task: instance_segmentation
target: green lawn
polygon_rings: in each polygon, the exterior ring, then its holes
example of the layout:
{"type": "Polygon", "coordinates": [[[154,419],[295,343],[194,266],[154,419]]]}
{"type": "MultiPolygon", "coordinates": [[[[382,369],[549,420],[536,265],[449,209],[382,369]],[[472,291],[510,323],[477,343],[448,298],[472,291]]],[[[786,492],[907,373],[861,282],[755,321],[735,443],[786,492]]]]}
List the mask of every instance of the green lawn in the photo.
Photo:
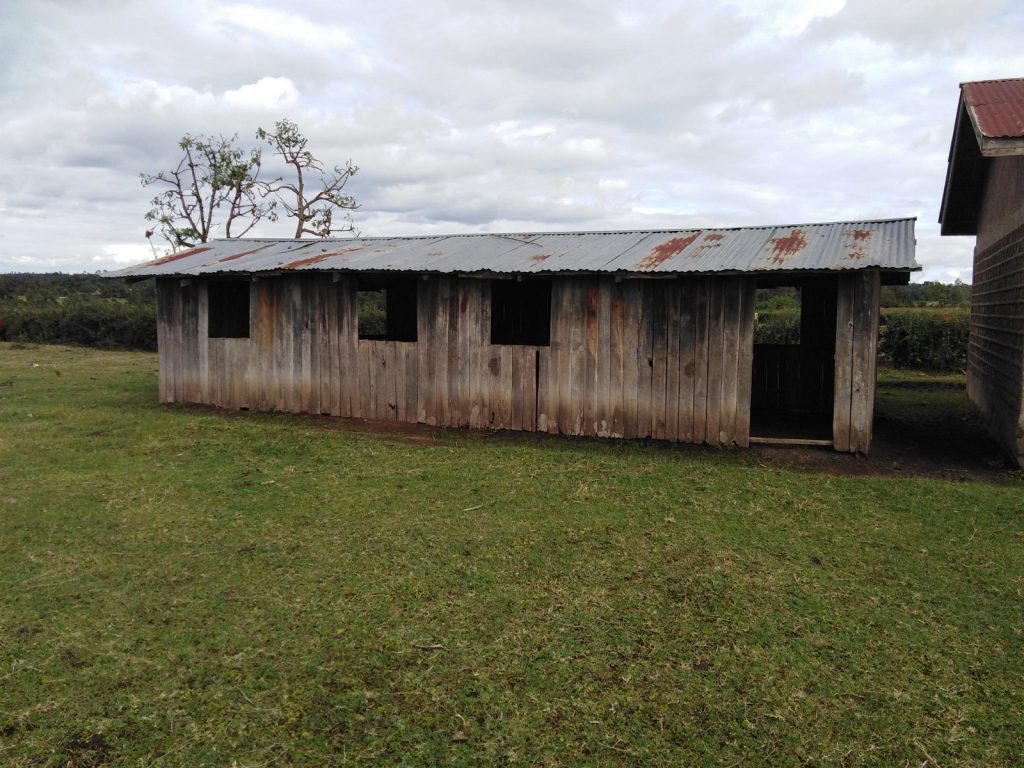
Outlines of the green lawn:
{"type": "MultiPolygon", "coordinates": [[[[1024,486],[1018,473],[1003,472],[995,482],[796,471],[771,460],[771,454],[423,429],[373,430],[357,422],[158,406],[155,355],[0,344],[0,766],[396,765],[1009,766],[1024,764],[1024,486]]],[[[938,393],[966,413],[961,389],[938,393]]],[[[905,388],[879,394],[906,404],[905,388]]]]}

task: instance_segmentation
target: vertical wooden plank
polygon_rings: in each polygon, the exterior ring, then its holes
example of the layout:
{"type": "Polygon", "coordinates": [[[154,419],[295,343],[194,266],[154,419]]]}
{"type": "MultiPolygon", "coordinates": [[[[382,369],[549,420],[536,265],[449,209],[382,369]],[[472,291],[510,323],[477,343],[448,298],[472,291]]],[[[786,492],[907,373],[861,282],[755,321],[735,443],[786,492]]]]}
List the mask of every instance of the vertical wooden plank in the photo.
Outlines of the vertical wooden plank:
{"type": "Polygon", "coordinates": [[[277,410],[286,410],[286,403],[283,394],[285,383],[285,372],[286,362],[289,358],[288,341],[286,331],[286,321],[289,305],[286,278],[273,278],[268,283],[275,295],[274,312],[272,316],[273,326],[273,344],[272,349],[273,357],[271,389],[272,397],[271,407],[277,410]]]}
{"type": "Polygon", "coordinates": [[[220,407],[227,409],[237,408],[238,377],[239,373],[236,369],[236,362],[234,354],[234,339],[225,338],[220,340],[220,350],[219,354],[222,368],[225,373],[220,394],[220,407]]]}
{"type": "Polygon", "coordinates": [[[598,363],[600,298],[599,293],[599,278],[589,277],[583,279],[585,295],[584,338],[584,377],[582,390],[583,406],[583,434],[592,436],[597,434],[601,415],[598,401],[599,373],[598,363]]]}
{"type": "Polygon", "coordinates": [[[753,278],[743,278],[741,285],[739,334],[737,340],[738,354],[736,398],[737,402],[735,440],[740,447],[749,447],[751,401],[753,370],[753,343],[756,282],[753,278]]]}
{"type": "Polygon", "coordinates": [[[324,282],[327,301],[327,320],[330,354],[330,383],[331,411],[332,415],[348,417],[352,415],[350,398],[348,392],[347,382],[349,375],[347,360],[347,347],[343,341],[343,334],[348,325],[344,307],[346,300],[344,282],[335,282],[332,277],[329,282],[324,282]]]}
{"type": "Polygon", "coordinates": [[[537,431],[537,411],[540,399],[539,380],[540,351],[542,347],[531,346],[524,349],[525,358],[524,369],[524,403],[523,430],[537,431]]]}
{"type": "Polygon", "coordinates": [[[317,315],[316,336],[318,347],[317,358],[318,368],[315,378],[319,379],[319,393],[318,397],[320,414],[328,414],[334,412],[334,399],[332,385],[331,360],[331,335],[329,329],[330,320],[329,289],[331,285],[329,275],[315,275],[314,289],[316,294],[317,315]]]}
{"type": "Polygon", "coordinates": [[[291,412],[292,408],[291,399],[292,385],[295,380],[294,371],[294,360],[295,338],[292,319],[293,309],[291,283],[287,276],[276,280],[279,284],[281,298],[280,309],[277,318],[275,338],[276,346],[278,350],[276,372],[277,376],[278,406],[279,410],[291,412]]]}
{"type": "Polygon", "coordinates": [[[208,321],[209,317],[208,306],[208,282],[204,280],[198,284],[197,332],[198,354],[198,402],[209,403],[209,344],[208,321]]]}
{"type": "Polygon", "coordinates": [[[610,277],[608,281],[611,305],[610,307],[608,400],[611,411],[611,422],[608,435],[620,438],[625,435],[624,416],[624,357],[625,325],[623,283],[617,283],[610,277]]]}
{"type": "Polygon", "coordinates": [[[470,298],[478,293],[472,284],[480,280],[460,279],[457,283],[457,303],[458,323],[457,346],[458,350],[457,361],[457,368],[454,374],[458,382],[458,417],[456,426],[463,427],[469,426],[473,406],[472,389],[471,348],[470,340],[472,335],[479,335],[478,318],[474,313],[470,298]]]}
{"type": "Polygon", "coordinates": [[[678,403],[677,410],[677,439],[683,442],[694,442],[695,334],[694,329],[696,294],[694,281],[690,278],[685,278],[678,283],[679,297],[679,323],[677,356],[679,373],[678,403]]]}
{"type": "Polygon", "coordinates": [[[654,320],[654,304],[653,295],[654,287],[651,281],[638,281],[639,324],[638,329],[638,357],[637,362],[638,378],[637,395],[638,399],[637,416],[637,438],[645,438],[652,435],[653,401],[652,392],[654,367],[653,350],[654,320]]]}
{"type": "Polygon", "coordinates": [[[235,381],[236,373],[233,367],[234,361],[231,354],[230,339],[218,339],[217,360],[219,368],[222,372],[218,395],[217,407],[230,408],[234,406],[234,392],[237,386],[235,381]]]}
{"type": "Polygon", "coordinates": [[[436,423],[440,426],[450,425],[450,385],[448,375],[448,337],[449,319],[452,288],[452,279],[446,276],[437,279],[437,294],[435,304],[435,315],[434,356],[433,367],[434,371],[436,423]]]}
{"type": "Polygon", "coordinates": [[[651,390],[652,414],[651,436],[656,439],[666,439],[667,354],[667,295],[666,284],[660,280],[652,283],[650,295],[652,299],[652,348],[653,370],[651,390]]]}
{"type": "Polygon", "coordinates": [[[678,279],[671,282],[665,282],[667,323],[666,344],[666,378],[665,435],[666,439],[676,441],[680,440],[679,419],[680,385],[680,283],[678,279]]]}
{"type": "Polygon", "coordinates": [[[537,361],[537,401],[535,417],[535,430],[541,432],[550,432],[551,426],[549,421],[550,399],[549,370],[552,347],[539,347],[537,361]]]}
{"type": "Polygon", "coordinates": [[[611,436],[614,408],[611,392],[612,324],[612,304],[613,280],[609,277],[603,276],[595,279],[598,299],[597,318],[597,369],[595,378],[594,413],[593,417],[595,434],[602,437],[611,436]]]}
{"type": "MultiPolygon", "coordinates": [[[[382,371],[384,379],[380,388],[383,392],[383,418],[390,421],[398,420],[398,384],[399,376],[398,353],[397,345],[401,342],[385,341],[383,345],[383,356],[382,371]]],[[[404,371],[400,376],[404,387],[404,371]]]]}
{"type": "Polygon", "coordinates": [[[569,326],[569,369],[568,373],[569,407],[564,430],[567,434],[580,435],[584,433],[584,414],[586,391],[586,304],[587,296],[586,286],[582,278],[570,278],[567,295],[568,305],[565,319],[569,326]]]}
{"type": "Polygon", "coordinates": [[[192,285],[179,286],[179,297],[181,316],[179,327],[181,336],[179,372],[181,380],[181,402],[194,402],[193,387],[193,358],[195,346],[194,319],[194,314],[192,298],[193,289],[192,285]]]}
{"type": "Polygon", "coordinates": [[[205,338],[201,338],[199,334],[200,320],[199,314],[200,308],[200,293],[201,281],[193,280],[188,289],[189,293],[189,312],[190,358],[189,362],[190,376],[189,384],[191,401],[197,403],[202,402],[201,389],[201,359],[200,347],[205,344],[205,338]]]}
{"type": "Polygon", "coordinates": [[[309,346],[308,353],[310,377],[310,390],[307,402],[308,412],[318,416],[321,412],[320,349],[320,303],[319,276],[315,274],[304,275],[304,285],[306,325],[309,338],[309,346]]]}
{"type": "Polygon", "coordinates": [[[170,279],[157,279],[158,308],[159,391],[159,399],[161,403],[174,402],[174,356],[173,303],[174,299],[172,285],[170,279]]]}
{"type": "Polygon", "coordinates": [[[417,322],[418,349],[417,364],[418,369],[417,408],[417,421],[430,425],[436,424],[436,401],[433,372],[434,326],[436,283],[437,278],[432,277],[418,283],[417,322]]]}
{"type": "Polygon", "coordinates": [[[508,395],[503,392],[503,350],[508,347],[497,345],[488,345],[488,409],[487,416],[488,426],[497,429],[504,428],[503,412],[508,395]]]}
{"type": "Polygon", "coordinates": [[[356,343],[356,365],[358,389],[359,416],[364,419],[372,420],[374,416],[371,392],[372,370],[371,365],[370,340],[359,339],[356,343]]]}
{"type": "Polygon", "coordinates": [[[634,438],[639,436],[637,424],[639,392],[640,338],[640,301],[639,280],[618,283],[623,305],[623,344],[622,393],[623,437],[634,438]]]}
{"type": "Polygon", "coordinates": [[[246,372],[243,387],[243,397],[240,406],[246,409],[250,410],[254,408],[255,398],[258,394],[257,383],[257,378],[258,374],[255,364],[255,348],[250,338],[246,339],[239,345],[242,351],[246,372]]]}
{"type": "Polygon", "coordinates": [[[387,354],[389,341],[377,340],[373,344],[374,377],[375,376],[374,388],[375,402],[374,407],[376,420],[388,420],[392,417],[389,412],[388,399],[390,389],[391,369],[387,354]]]}
{"type": "Polygon", "coordinates": [[[510,397],[509,408],[509,421],[506,428],[516,430],[522,430],[523,402],[523,364],[522,345],[513,345],[509,347],[511,355],[510,397]]]}
{"type": "Polygon", "coordinates": [[[548,369],[545,375],[548,382],[549,401],[548,424],[549,432],[568,434],[568,420],[570,416],[570,390],[568,376],[570,368],[570,325],[567,319],[569,312],[569,293],[571,289],[571,278],[554,281],[552,285],[552,310],[551,349],[548,369]]]}
{"type": "Polygon", "coordinates": [[[465,345],[462,350],[468,362],[463,375],[467,378],[468,400],[468,411],[467,422],[470,428],[481,428],[484,424],[484,399],[481,392],[483,381],[482,374],[485,338],[489,341],[490,329],[482,327],[482,302],[489,301],[489,282],[482,280],[462,280],[461,290],[465,293],[467,306],[462,335],[465,345]]]}
{"type": "Polygon", "coordinates": [[[251,295],[254,305],[251,309],[251,331],[254,335],[253,348],[254,373],[256,380],[253,405],[258,410],[269,410],[269,377],[270,357],[269,353],[271,340],[268,327],[268,307],[267,282],[254,280],[251,284],[251,295]]]}
{"type": "Polygon", "coordinates": [[[508,345],[497,347],[500,351],[500,379],[499,388],[500,396],[498,413],[499,429],[513,429],[512,413],[513,385],[513,351],[515,347],[508,345]]]}
{"type": "Polygon", "coordinates": [[[182,360],[183,355],[182,348],[183,341],[182,326],[183,321],[182,300],[182,293],[178,284],[172,281],[171,323],[172,337],[173,365],[171,369],[173,373],[173,402],[183,402],[183,383],[182,360]]]}
{"type": "Polygon", "coordinates": [[[695,280],[694,323],[694,361],[695,365],[694,382],[693,427],[693,442],[699,443],[707,441],[708,380],[709,372],[709,331],[711,279],[702,277],[695,280]]]}
{"type": "Polygon", "coordinates": [[[209,339],[208,350],[208,363],[211,373],[210,383],[208,389],[208,404],[218,408],[223,407],[222,388],[225,384],[227,378],[230,374],[225,367],[223,357],[223,338],[209,339]]]}
{"type": "Polygon", "coordinates": [[[386,420],[386,396],[387,386],[385,350],[387,342],[380,340],[368,341],[369,355],[370,397],[370,407],[374,420],[386,420]]]}
{"type": "Polygon", "coordinates": [[[390,382],[392,419],[401,422],[407,421],[406,404],[406,384],[407,380],[406,363],[407,356],[406,350],[410,343],[404,342],[392,342],[394,355],[393,360],[390,364],[389,378],[390,382]]]}
{"type": "Polygon", "coordinates": [[[195,367],[193,362],[195,355],[195,312],[193,299],[193,284],[179,287],[181,314],[180,328],[181,332],[181,353],[179,371],[181,378],[182,402],[195,402],[193,390],[194,373],[195,367]]]}
{"type": "Polygon", "coordinates": [[[418,397],[417,393],[418,383],[418,343],[407,343],[405,347],[405,370],[406,374],[405,389],[405,421],[415,423],[417,419],[418,397]]]}
{"type": "Polygon", "coordinates": [[[337,295],[339,329],[338,334],[339,355],[340,411],[343,416],[362,417],[361,407],[358,350],[358,319],[357,286],[355,278],[346,276],[339,284],[337,295]]]}
{"type": "Polygon", "coordinates": [[[460,339],[460,311],[462,307],[460,297],[460,279],[456,277],[449,278],[450,290],[447,309],[448,325],[445,366],[448,385],[448,411],[446,425],[454,427],[459,427],[462,416],[460,361],[461,344],[460,339]]]}
{"type": "Polygon", "coordinates": [[[274,292],[275,297],[274,312],[272,317],[273,327],[273,352],[272,383],[271,387],[272,399],[271,406],[277,410],[287,410],[284,392],[286,385],[286,364],[290,359],[290,353],[289,344],[290,328],[286,321],[289,313],[289,305],[286,278],[271,279],[268,284],[274,292]]]}
{"type": "Polygon", "coordinates": [[[718,443],[726,445],[734,444],[735,438],[737,403],[737,376],[739,368],[738,334],[740,321],[742,278],[726,278],[721,281],[723,290],[722,365],[720,416],[718,443]]]}
{"type": "Polygon", "coordinates": [[[308,412],[308,398],[311,387],[309,376],[308,357],[309,339],[306,318],[306,309],[304,305],[303,274],[288,277],[290,300],[292,355],[291,365],[292,369],[289,404],[289,411],[295,413],[308,412]]]}
{"type": "Polygon", "coordinates": [[[282,333],[283,316],[286,312],[286,304],[283,279],[273,278],[262,283],[266,290],[268,301],[265,309],[266,337],[268,341],[267,348],[267,407],[278,410],[282,409],[281,390],[282,370],[285,348],[282,333]]]}
{"type": "Polygon", "coordinates": [[[554,422],[555,431],[562,434],[570,434],[571,404],[571,390],[569,376],[571,368],[571,317],[572,279],[557,280],[553,285],[553,308],[552,339],[554,350],[551,362],[551,390],[554,394],[549,423],[554,422]]]}
{"type": "Polygon", "coordinates": [[[360,363],[361,369],[360,380],[365,382],[365,409],[364,418],[372,420],[378,420],[378,392],[377,383],[378,379],[377,370],[378,366],[376,340],[359,340],[361,350],[360,357],[360,363]]]}
{"type": "Polygon", "coordinates": [[[880,273],[875,270],[857,273],[855,280],[854,305],[853,313],[854,325],[852,365],[851,419],[850,450],[866,454],[870,451],[876,378],[876,368],[880,283],[880,273]]]}
{"type": "Polygon", "coordinates": [[[724,301],[723,289],[725,280],[721,278],[710,278],[708,336],[709,341],[708,354],[708,379],[706,441],[711,444],[718,444],[720,440],[721,411],[723,380],[723,352],[724,330],[723,323],[724,301]]]}
{"type": "Polygon", "coordinates": [[[300,346],[296,355],[296,363],[300,377],[299,382],[297,412],[312,413],[312,395],[313,391],[312,370],[312,338],[309,289],[311,281],[309,275],[301,274],[293,278],[297,303],[295,315],[296,337],[299,341],[300,346]]]}
{"type": "Polygon", "coordinates": [[[372,420],[385,420],[386,377],[384,373],[384,350],[385,342],[378,340],[367,341],[368,355],[369,395],[369,406],[372,420]]]}
{"type": "Polygon", "coordinates": [[[854,278],[849,275],[842,275],[838,282],[836,325],[835,376],[833,418],[833,448],[838,451],[847,451],[851,449],[850,432],[852,381],[853,330],[854,278]]]}
{"type": "Polygon", "coordinates": [[[244,339],[226,339],[227,361],[231,371],[230,381],[231,385],[228,406],[234,409],[246,408],[248,404],[248,372],[249,368],[248,353],[248,342],[244,339]]]}

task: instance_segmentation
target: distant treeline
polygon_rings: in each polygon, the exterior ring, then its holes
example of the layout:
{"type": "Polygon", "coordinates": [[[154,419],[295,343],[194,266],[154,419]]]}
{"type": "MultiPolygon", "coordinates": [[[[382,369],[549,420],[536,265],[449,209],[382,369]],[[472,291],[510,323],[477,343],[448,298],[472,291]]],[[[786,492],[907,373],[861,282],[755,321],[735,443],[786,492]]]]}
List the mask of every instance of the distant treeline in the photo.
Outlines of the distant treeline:
{"type": "MultiPolygon", "coordinates": [[[[132,282],[86,274],[34,273],[0,275],[0,339],[27,342],[72,344],[109,348],[156,349],[155,280],[132,282]]],[[[961,370],[966,364],[970,292],[969,284],[928,283],[883,287],[881,297],[882,311],[879,354],[882,363],[898,367],[923,368],[933,370],[961,370]]],[[[794,288],[759,289],[758,293],[756,342],[761,343],[799,343],[799,293],[794,288]]]]}
{"type": "Polygon", "coordinates": [[[52,273],[44,274],[0,274],[0,338],[12,341],[69,344],[108,348],[156,350],[155,284],[152,280],[130,283],[124,280],[104,278],[97,275],[52,273]]]}

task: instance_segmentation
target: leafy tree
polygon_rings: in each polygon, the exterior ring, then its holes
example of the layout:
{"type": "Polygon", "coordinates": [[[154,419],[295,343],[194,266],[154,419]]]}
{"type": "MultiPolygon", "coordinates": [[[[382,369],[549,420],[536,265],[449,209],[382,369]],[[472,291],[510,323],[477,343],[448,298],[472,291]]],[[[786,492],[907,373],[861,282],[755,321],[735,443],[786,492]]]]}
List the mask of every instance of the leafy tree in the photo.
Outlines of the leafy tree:
{"type": "MultiPolygon", "coordinates": [[[[229,138],[187,134],[178,143],[183,154],[176,168],[153,175],[142,173],[140,177],[143,187],[157,186],[164,189],[150,201],[151,207],[145,217],[175,250],[206,242],[220,224],[218,217],[223,217],[224,237],[242,237],[263,218],[276,219],[275,204],[266,202],[263,189],[258,180],[262,158],[260,150],[245,151],[236,145],[237,134],[229,138]]],[[[151,237],[154,232],[150,229],[146,237],[151,237]]]]}
{"type": "Polygon", "coordinates": [[[268,143],[288,167],[289,178],[282,177],[264,185],[267,194],[276,195],[287,215],[296,220],[295,238],[301,238],[305,233],[323,238],[339,232],[356,232],[350,213],[359,207],[354,197],[343,192],[347,183],[359,170],[349,159],[343,166],[334,166],[328,173],[322,164],[307,148],[308,140],[293,121],[284,119],[276,122],[273,131],[257,129],[257,138],[268,143]],[[335,214],[339,211],[344,211],[344,225],[335,227],[335,214]]]}

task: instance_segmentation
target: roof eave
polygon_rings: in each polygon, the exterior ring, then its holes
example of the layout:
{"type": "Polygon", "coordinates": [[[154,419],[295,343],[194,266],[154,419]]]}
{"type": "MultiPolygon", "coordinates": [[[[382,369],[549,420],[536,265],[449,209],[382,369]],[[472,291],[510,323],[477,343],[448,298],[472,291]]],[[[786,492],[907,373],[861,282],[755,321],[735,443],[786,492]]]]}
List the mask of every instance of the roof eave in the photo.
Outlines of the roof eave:
{"type": "Polygon", "coordinates": [[[940,234],[945,236],[954,235],[977,235],[977,218],[988,162],[980,150],[981,135],[974,117],[961,90],[948,159],[947,171],[939,214],[940,234]]]}

